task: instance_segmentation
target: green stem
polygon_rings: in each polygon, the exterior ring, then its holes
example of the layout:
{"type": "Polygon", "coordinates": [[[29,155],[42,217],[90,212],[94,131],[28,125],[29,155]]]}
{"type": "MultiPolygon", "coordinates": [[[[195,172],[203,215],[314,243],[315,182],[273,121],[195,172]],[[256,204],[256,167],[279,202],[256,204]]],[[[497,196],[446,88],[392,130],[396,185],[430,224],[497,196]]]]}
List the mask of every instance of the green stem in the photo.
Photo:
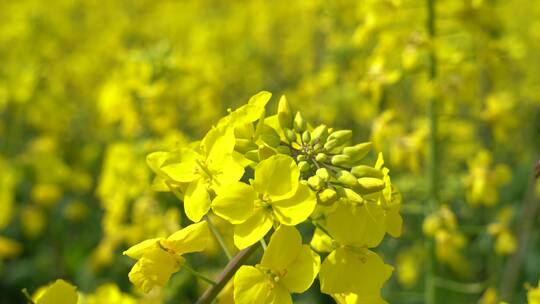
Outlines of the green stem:
{"type": "Polygon", "coordinates": [[[32,300],[32,296],[31,296],[26,288],[23,288],[21,291],[25,299],[27,304],[34,304],[36,303],[32,300]]]}
{"type": "Polygon", "coordinates": [[[263,250],[266,251],[267,246],[266,242],[264,238],[261,238],[260,243],[263,250]]]}
{"type": "MultiPolygon", "coordinates": [[[[437,149],[437,101],[435,97],[431,97],[428,103],[427,109],[427,113],[429,124],[430,133],[429,138],[429,151],[427,157],[428,172],[427,173],[429,193],[426,209],[426,216],[430,214],[436,210],[438,202],[437,179],[438,179],[437,164],[438,160],[437,149]]],[[[426,241],[426,255],[427,259],[426,267],[424,301],[427,304],[434,304],[436,301],[436,292],[434,244],[434,240],[429,237],[426,241]]],[[[437,63],[435,51],[435,18],[436,20],[435,10],[436,0],[426,0],[427,8],[427,21],[426,26],[431,43],[429,57],[429,76],[433,86],[437,77],[437,63]]]]}
{"type": "Polygon", "coordinates": [[[461,293],[478,294],[482,293],[486,288],[489,282],[490,281],[481,282],[467,283],[463,283],[450,280],[444,278],[436,277],[435,282],[436,285],[446,289],[461,293]]]}
{"type": "Polygon", "coordinates": [[[257,244],[255,244],[239,252],[227,265],[219,276],[215,285],[210,286],[198,300],[196,304],[210,304],[217,297],[220,292],[230,280],[236,272],[247,260],[251,255],[257,248],[257,244]]]}
{"type": "Polygon", "coordinates": [[[506,261],[506,264],[501,275],[502,280],[501,285],[501,299],[509,303],[513,303],[513,299],[515,295],[515,288],[519,280],[520,276],[527,253],[528,246],[531,246],[530,239],[535,227],[535,220],[540,209],[540,203],[535,194],[536,179],[531,172],[527,188],[521,205],[522,206],[522,212],[516,234],[518,237],[518,244],[516,252],[511,255],[506,261]]]}
{"type": "Polygon", "coordinates": [[[208,283],[212,285],[216,285],[217,283],[211,279],[207,277],[199,272],[195,270],[190,266],[186,263],[183,263],[185,264],[181,266],[190,272],[190,273],[208,283]]]}
{"type": "Polygon", "coordinates": [[[223,238],[217,229],[213,224],[208,215],[206,215],[205,218],[212,233],[218,242],[223,251],[227,257],[229,261],[233,258],[227,247],[223,238]]]}

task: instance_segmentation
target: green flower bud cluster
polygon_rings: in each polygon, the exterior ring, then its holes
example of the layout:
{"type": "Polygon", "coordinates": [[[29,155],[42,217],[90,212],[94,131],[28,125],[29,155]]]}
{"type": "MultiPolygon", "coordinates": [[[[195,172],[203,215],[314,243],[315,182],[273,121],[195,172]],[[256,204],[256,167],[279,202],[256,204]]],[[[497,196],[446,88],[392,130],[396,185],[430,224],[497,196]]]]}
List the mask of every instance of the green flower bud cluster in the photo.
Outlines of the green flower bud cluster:
{"type": "Polygon", "coordinates": [[[352,130],[335,130],[323,124],[314,128],[305,120],[300,112],[294,113],[284,96],[279,101],[277,115],[282,136],[283,141],[280,146],[284,146],[289,149],[289,153],[295,158],[302,175],[302,179],[306,180],[310,188],[317,193],[319,204],[330,205],[340,198],[344,198],[350,201],[360,203],[364,201],[362,196],[381,191],[385,188],[382,170],[360,163],[370,151],[373,144],[368,142],[351,145],[352,135],[352,130]]]}

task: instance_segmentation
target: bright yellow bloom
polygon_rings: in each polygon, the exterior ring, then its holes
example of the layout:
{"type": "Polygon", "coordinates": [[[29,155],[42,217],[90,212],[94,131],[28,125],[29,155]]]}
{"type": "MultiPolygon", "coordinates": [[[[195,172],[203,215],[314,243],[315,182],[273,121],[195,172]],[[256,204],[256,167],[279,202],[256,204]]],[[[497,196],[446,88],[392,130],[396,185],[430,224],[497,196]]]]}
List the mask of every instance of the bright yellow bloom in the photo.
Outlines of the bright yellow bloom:
{"type": "Polygon", "coordinates": [[[365,247],[372,248],[378,246],[384,237],[385,233],[386,221],[385,215],[383,209],[375,203],[367,201],[361,204],[339,203],[334,211],[328,214],[326,219],[327,229],[335,241],[340,244],[352,246],[360,248],[365,247]],[[351,233],[352,230],[356,233],[351,233]]]}
{"type": "Polygon", "coordinates": [[[41,288],[35,293],[33,297],[33,301],[37,304],[76,304],[78,300],[78,295],[76,289],[76,287],[70,284],[63,280],[60,279],[45,287],[41,288]]]}
{"type": "Polygon", "coordinates": [[[206,222],[200,222],[189,226],[180,230],[166,238],[157,238],[146,240],[129,248],[124,254],[132,258],[137,260],[137,262],[130,271],[129,276],[130,281],[144,292],[147,293],[155,287],[164,286],[167,282],[172,274],[178,271],[185,260],[182,255],[187,253],[203,251],[206,248],[209,237],[210,237],[208,227],[206,222]]]}
{"type": "Polygon", "coordinates": [[[234,279],[234,296],[235,302],[239,304],[258,303],[264,304],[266,303],[283,304],[292,303],[292,301],[290,293],[303,293],[311,286],[319,270],[320,264],[320,257],[307,245],[302,245],[302,241],[300,233],[293,227],[282,225],[281,224],[272,236],[268,247],[264,253],[260,264],[253,266],[242,266],[237,272],[234,279]]]}
{"type": "Polygon", "coordinates": [[[219,193],[219,190],[230,184],[238,181],[244,173],[244,168],[235,157],[233,153],[235,142],[234,132],[233,129],[223,127],[219,128],[213,127],[206,135],[200,144],[200,150],[185,148],[175,153],[171,153],[170,158],[161,166],[160,170],[170,179],[176,183],[186,183],[187,187],[185,191],[183,199],[185,212],[189,219],[195,222],[200,221],[210,208],[211,198],[211,193],[219,193]]]}
{"type": "Polygon", "coordinates": [[[259,163],[255,169],[255,177],[250,186],[239,182],[228,186],[212,201],[212,209],[219,216],[235,225],[234,236],[234,244],[241,249],[246,248],[261,239],[271,228],[275,220],[285,225],[294,226],[306,220],[314,210],[316,203],[316,198],[307,185],[299,182],[300,172],[295,162],[290,156],[282,155],[275,155],[259,163]]]}
{"type": "Polygon", "coordinates": [[[342,201],[338,203],[333,211],[326,215],[326,231],[316,229],[312,243],[313,247],[326,251],[331,251],[322,264],[319,279],[321,283],[321,292],[335,296],[338,303],[385,303],[380,297],[380,291],[385,281],[389,279],[393,269],[391,266],[385,264],[377,254],[367,249],[378,246],[384,237],[386,230],[386,215],[380,205],[367,199],[362,203],[357,203],[342,201]]]}
{"type": "Polygon", "coordinates": [[[385,263],[377,254],[367,249],[354,249],[346,247],[341,247],[331,252],[324,261],[321,266],[319,277],[321,284],[321,291],[328,294],[355,294],[358,300],[351,302],[347,301],[343,303],[381,303],[380,292],[383,285],[391,276],[393,268],[385,263]]]}
{"type": "Polygon", "coordinates": [[[382,172],[382,179],[385,183],[385,187],[382,191],[366,196],[367,199],[375,199],[384,211],[386,219],[385,220],[386,232],[394,237],[399,237],[401,234],[403,220],[399,212],[401,207],[401,195],[394,185],[392,184],[390,179],[389,170],[385,165],[383,154],[379,153],[376,163],[374,167],[382,172]]]}
{"type": "Polygon", "coordinates": [[[233,128],[242,127],[255,121],[261,118],[265,111],[265,107],[272,95],[270,92],[265,91],[261,91],[250,98],[248,103],[233,111],[228,115],[221,119],[218,123],[217,127],[229,127],[233,128]]]}

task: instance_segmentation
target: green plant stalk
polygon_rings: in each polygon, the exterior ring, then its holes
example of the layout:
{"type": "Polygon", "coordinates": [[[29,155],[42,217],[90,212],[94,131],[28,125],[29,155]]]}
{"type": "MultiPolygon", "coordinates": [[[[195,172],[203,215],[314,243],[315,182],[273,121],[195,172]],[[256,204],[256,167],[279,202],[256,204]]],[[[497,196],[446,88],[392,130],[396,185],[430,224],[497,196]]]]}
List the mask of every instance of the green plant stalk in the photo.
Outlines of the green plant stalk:
{"type": "Polygon", "coordinates": [[[212,285],[216,285],[217,283],[211,279],[207,277],[199,272],[195,270],[190,266],[186,263],[183,263],[185,264],[181,266],[195,276],[212,285]]]}
{"type": "Polygon", "coordinates": [[[264,252],[265,250],[266,252],[267,246],[267,244],[264,238],[263,237],[260,241],[261,246],[264,252]]]}
{"type": "Polygon", "coordinates": [[[218,242],[223,251],[227,257],[229,261],[233,258],[227,247],[223,238],[217,229],[213,224],[209,216],[206,215],[205,218],[212,233],[218,242]]]}
{"type": "MultiPolygon", "coordinates": [[[[428,103],[427,112],[430,132],[429,137],[429,151],[427,155],[427,174],[429,191],[428,192],[428,198],[426,206],[426,216],[430,214],[436,210],[438,202],[438,196],[437,185],[438,175],[437,164],[438,160],[437,137],[437,102],[436,97],[431,97],[428,103]]],[[[429,304],[436,304],[436,274],[435,269],[434,240],[431,238],[426,238],[426,259],[427,257],[425,280],[424,303],[429,304]]],[[[426,27],[431,42],[429,56],[429,77],[433,85],[437,77],[437,63],[434,45],[434,39],[436,35],[435,28],[435,21],[436,17],[435,10],[436,0],[426,0],[427,12],[427,18],[426,27]]]]}
{"type": "Polygon", "coordinates": [[[210,304],[217,297],[220,292],[230,280],[234,275],[238,269],[242,266],[256,249],[258,244],[257,243],[241,251],[231,260],[229,262],[217,279],[216,284],[209,287],[198,300],[196,303],[199,304],[210,304]]]}
{"type": "Polygon", "coordinates": [[[516,235],[518,236],[518,244],[516,252],[507,259],[501,278],[501,299],[511,303],[513,302],[515,294],[515,288],[519,279],[520,273],[523,267],[524,259],[526,258],[527,246],[530,240],[531,234],[534,229],[534,223],[539,211],[539,202],[535,195],[536,177],[531,173],[526,192],[524,196],[522,205],[523,209],[520,223],[517,229],[516,235]]]}

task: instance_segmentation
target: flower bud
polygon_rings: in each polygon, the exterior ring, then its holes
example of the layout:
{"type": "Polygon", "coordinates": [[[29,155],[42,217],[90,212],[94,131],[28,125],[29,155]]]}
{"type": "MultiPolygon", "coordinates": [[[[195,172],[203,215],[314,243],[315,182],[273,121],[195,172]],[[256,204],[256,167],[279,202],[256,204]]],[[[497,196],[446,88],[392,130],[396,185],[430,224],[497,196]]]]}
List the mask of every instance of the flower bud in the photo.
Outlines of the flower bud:
{"type": "Polygon", "coordinates": [[[359,204],[364,202],[364,200],[362,196],[353,190],[349,188],[342,187],[338,187],[340,188],[337,188],[339,196],[346,199],[350,202],[358,203],[359,204]]]}
{"type": "Polygon", "coordinates": [[[298,155],[296,159],[297,159],[298,162],[305,161],[307,160],[307,157],[305,155],[301,154],[299,155],[298,155]]]}
{"type": "Polygon", "coordinates": [[[297,135],[293,130],[289,129],[285,129],[284,134],[285,132],[285,136],[290,143],[295,142],[296,142],[297,138],[297,135]]]}
{"type": "Polygon", "coordinates": [[[328,137],[328,141],[335,140],[337,141],[337,146],[344,144],[352,138],[352,131],[350,130],[339,130],[331,133],[328,137]]]}
{"type": "Polygon", "coordinates": [[[364,165],[359,165],[357,166],[356,166],[351,169],[351,173],[355,175],[355,176],[359,178],[362,177],[369,177],[382,178],[383,176],[381,170],[375,168],[370,166],[364,165]]]}
{"type": "Polygon", "coordinates": [[[278,109],[277,114],[279,123],[282,129],[292,128],[293,118],[292,111],[288,102],[287,101],[286,96],[282,95],[278,104],[278,109]]]}
{"type": "Polygon", "coordinates": [[[337,194],[336,191],[330,188],[327,188],[317,194],[318,202],[323,205],[329,205],[335,202],[337,198],[337,194]]]}
{"type": "Polygon", "coordinates": [[[369,177],[362,177],[357,180],[358,182],[358,188],[360,193],[363,194],[368,194],[380,191],[384,189],[385,188],[385,184],[383,180],[377,178],[369,177]]]}
{"type": "Polygon", "coordinates": [[[243,154],[251,150],[257,149],[258,147],[254,142],[248,139],[237,138],[235,141],[235,150],[243,154]]]}
{"type": "Polygon", "coordinates": [[[328,141],[324,144],[324,150],[329,151],[339,146],[339,144],[337,140],[333,139],[328,141]]]}
{"type": "Polygon", "coordinates": [[[328,170],[325,168],[320,168],[316,171],[316,175],[324,182],[327,182],[329,180],[330,176],[328,170]]]}
{"type": "Polygon", "coordinates": [[[308,181],[308,184],[312,190],[317,191],[321,190],[324,184],[324,183],[319,176],[315,175],[310,177],[309,176],[307,183],[308,181]]]}
{"type": "Polygon", "coordinates": [[[341,155],[336,155],[332,156],[331,161],[332,164],[336,166],[346,166],[350,165],[351,161],[351,158],[347,155],[339,154],[341,155]]]}
{"type": "Polygon", "coordinates": [[[348,171],[346,170],[341,170],[337,173],[336,177],[337,181],[342,184],[349,187],[353,187],[357,186],[358,182],[356,177],[348,171]]]}
{"type": "Polygon", "coordinates": [[[314,151],[320,151],[323,147],[324,146],[320,143],[318,143],[314,145],[313,148],[314,151]]]}
{"type": "Polygon", "coordinates": [[[323,124],[318,126],[311,132],[312,142],[317,143],[324,143],[326,140],[328,136],[328,127],[325,125],[323,124]]]}
{"type": "Polygon", "coordinates": [[[361,143],[354,146],[348,147],[343,148],[343,153],[350,156],[353,161],[357,161],[363,159],[371,149],[372,145],[371,142],[361,143]]]}
{"type": "Polygon", "coordinates": [[[308,131],[304,131],[302,135],[302,139],[303,143],[308,144],[311,142],[311,133],[308,131]]]}
{"type": "Polygon", "coordinates": [[[294,130],[300,133],[305,131],[307,126],[307,122],[305,120],[302,116],[300,112],[297,112],[294,118],[293,124],[294,128],[294,130]]]}
{"type": "Polygon", "coordinates": [[[310,170],[311,168],[308,162],[306,161],[302,161],[298,163],[299,170],[302,172],[306,172],[310,170]]]}
{"type": "Polygon", "coordinates": [[[282,145],[281,145],[277,147],[276,150],[279,153],[289,155],[291,154],[291,151],[289,147],[282,145]]]}
{"type": "Polygon", "coordinates": [[[328,159],[328,155],[327,155],[323,153],[318,153],[316,156],[316,161],[319,162],[326,162],[328,159]]]}

